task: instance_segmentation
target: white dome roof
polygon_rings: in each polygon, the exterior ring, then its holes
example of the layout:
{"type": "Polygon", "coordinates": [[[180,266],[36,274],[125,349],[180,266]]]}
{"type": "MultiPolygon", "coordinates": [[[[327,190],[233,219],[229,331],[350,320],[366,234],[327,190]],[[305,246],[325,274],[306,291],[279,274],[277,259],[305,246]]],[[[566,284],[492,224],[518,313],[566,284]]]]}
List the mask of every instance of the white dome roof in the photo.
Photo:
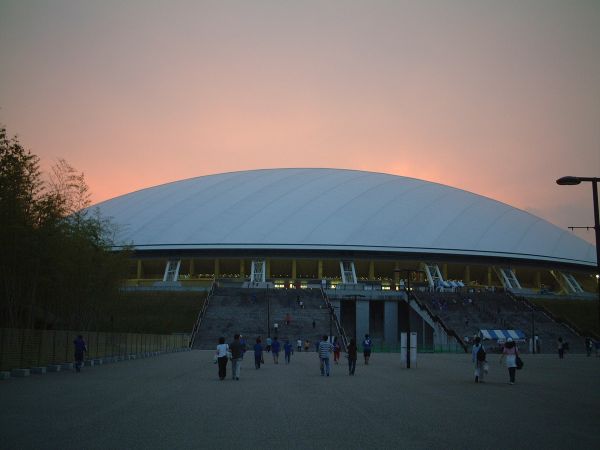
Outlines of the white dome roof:
{"type": "Polygon", "coordinates": [[[141,190],[97,204],[102,216],[111,218],[119,227],[117,242],[134,246],[138,250],[195,249],[260,249],[376,251],[489,256],[539,260],[595,266],[595,248],[585,241],[531,214],[491,199],[444,185],[401,176],[352,170],[330,169],[269,169],[218,174],[179,181],[141,190]]]}

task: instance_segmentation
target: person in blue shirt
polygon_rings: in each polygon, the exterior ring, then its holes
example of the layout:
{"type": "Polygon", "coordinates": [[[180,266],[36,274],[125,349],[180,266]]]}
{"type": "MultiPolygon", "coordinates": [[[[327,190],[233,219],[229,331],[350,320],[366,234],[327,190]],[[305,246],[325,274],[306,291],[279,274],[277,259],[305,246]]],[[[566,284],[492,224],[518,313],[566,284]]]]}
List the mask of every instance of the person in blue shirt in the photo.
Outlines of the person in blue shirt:
{"type": "Polygon", "coordinates": [[[364,339],[362,344],[363,348],[363,353],[364,357],[365,365],[368,365],[370,359],[372,347],[372,341],[370,338],[369,334],[365,334],[365,339],[364,339]]]}
{"type": "Polygon", "coordinates": [[[263,348],[262,346],[260,337],[256,339],[256,344],[254,345],[254,349],[255,369],[259,369],[261,364],[263,361],[263,348]]]}
{"type": "Polygon", "coordinates": [[[271,351],[273,356],[274,363],[278,365],[278,360],[280,349],[280,342],[279,342],[277,337],[274,337],[272,343],[271,347],[271,351]]]}
{"type": "Polygon", "coordinates": [[[74,347],[75,368],[77,372],[80,372],[83,365],[84,355],[87,351],[87,347],[82,335],[78,335],[76,339],[73,341],[74,347]]]}
{"type": "Polygon", "coordinates": [[[286,364],[289,364],[291,355],[293,352],[293,348],[292,344],[290,344],[289,340],[286,340],[284,347],[285,360],[286,364]]]}

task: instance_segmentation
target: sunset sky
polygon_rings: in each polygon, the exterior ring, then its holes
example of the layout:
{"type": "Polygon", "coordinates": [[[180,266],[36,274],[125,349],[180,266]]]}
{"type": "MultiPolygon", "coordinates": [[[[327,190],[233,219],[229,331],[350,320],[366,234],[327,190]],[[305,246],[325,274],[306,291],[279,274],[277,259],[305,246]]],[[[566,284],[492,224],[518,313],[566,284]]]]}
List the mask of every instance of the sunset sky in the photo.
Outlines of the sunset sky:
{"type": "MultiPolygon", "coordinates": [[[[60,1],[0,0],[0,123],[26,147],[41,157],[44,169],[62,157],[85,175],[96,202],[149,186],[207,174],[259,168],[296,167],[348,168],[390,173],[438,182],[488,196],[541,216],[561,227],[593,225],[591,186],[559,187],[554,181],[563,175],[600,176],[600,1],[559,0],[271,1],[148,1],[60,1]]],[[[577,234],[594,243],[593,231],[577,234]]]]}

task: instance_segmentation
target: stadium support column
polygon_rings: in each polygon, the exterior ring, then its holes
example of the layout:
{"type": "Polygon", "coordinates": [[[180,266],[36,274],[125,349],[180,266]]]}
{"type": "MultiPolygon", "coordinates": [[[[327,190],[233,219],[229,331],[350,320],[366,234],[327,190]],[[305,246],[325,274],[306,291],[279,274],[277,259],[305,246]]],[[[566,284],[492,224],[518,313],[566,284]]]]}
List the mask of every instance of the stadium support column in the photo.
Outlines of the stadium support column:
{"type": "Polygon", "coordinates": [[[385,301],[384,306],[384,339],[386,347],[390,349],[397,346],[398,342],[398,301],[385,301]]]}
{"type": "Polygon", "coordinates": [[[214,278],[216,279],[220,277],[220,263],[219,259],[215,259],[214,262],[214,278]]]}
{"type": "Polygon", "coordinates": [[[370,318],[369,313],[369,307],[370,303],[369,300],[356,300],[356,332],[357,342],[361,342],[365,334],[369,334],[369,322],[370,318]]]}
{"type": "Polygon", "coordinates": [[[370,260],[369,263],[369,275],[368,273],[369,280],[375,280],[375,264],[373,260],[370,260]]]}
{"type": "Polygon", "coordinates": [[[536,271],[535,274],[535,281],[534,279],[535,286],[537,289],[541,289],[541,275],[540,271],[536,271]]]}
{"type": "Polygon", "coordinates": [[[192,278],[195,274],[195,267],[194,260],[192,257],[190,260],[189,271],[190,278],[191,276],[192,278]]]}
{"type": "Polygon", "coordinates": [[[471,280],[470,273],[470,266],[466,265],[465,267],[464,280],[465,284],[469,284],[471,280]]]}
{"type": "Polygon", "coordinates": [[[294,282],[296,281],[297,275],[297,263],[296,259],[292,259],[292,264],[291,277],[294,282]]]}
{"type": "Polygon", "coordinates": [[[488,286],[492,286],[492,267],[490,266],[488,266],[487,275],[487,284],[488,286]]]}
{"type": "Polygon", "coordinates": [[[240,276],[243,280],[245,277],[245,261],[244,259],[240,259],[240,266],[239,273],[240,271],[240,276]]]}
{"type": "Polygon", "coordinates": [[[143,260],[139,259],[137,261],[137,279],[141,279],[143,275],[143,268],[142,261],[143,260]]]}
{"type": "Polygon", "coordinates": [[[323,262],[322,260],[318,260],[318,278],[321,279],[323,278],[323,262]]]}

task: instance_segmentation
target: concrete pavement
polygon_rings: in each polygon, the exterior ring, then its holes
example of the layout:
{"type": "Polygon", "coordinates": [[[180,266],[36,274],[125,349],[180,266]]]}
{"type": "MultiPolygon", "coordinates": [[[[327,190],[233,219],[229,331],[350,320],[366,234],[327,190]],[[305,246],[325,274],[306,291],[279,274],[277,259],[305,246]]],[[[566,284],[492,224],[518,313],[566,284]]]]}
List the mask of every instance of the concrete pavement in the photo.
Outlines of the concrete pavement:
{"type": "Polygon", "coordinates": [[[240,381],[231,381],[229,364],[227,380],[219,382],[211,351],[193,351],[84,369],[82,373],[62,372],[0,381],[0,447],[7,449],[95,449],[116,448],[139,449],[185,448],[236,449],[373,449],[464,449],[499,448],[530,449],[597,448],[600,436],[600,396],[598,386],[600,358],[569,355],[562,361],[553,355],[525,355],[525,369],[517,373],[517,384],[509,386],[507,370],[497,362],[499,355],[489,355],[491,372],[486,383],[474,385],[469,355],[420,354],[417,369],[401,369],[398,354],[374,354],[371,365],[365,367],[359,358],[355,377],[348,377],[345,365],[333,366],[332,377],[320,377],[316,353],[295,353],[291,365],[274,365],[269,354],[265,354],[266,364],[258,371],[254,369],[251,353],[244,360],[240,381]]]}

